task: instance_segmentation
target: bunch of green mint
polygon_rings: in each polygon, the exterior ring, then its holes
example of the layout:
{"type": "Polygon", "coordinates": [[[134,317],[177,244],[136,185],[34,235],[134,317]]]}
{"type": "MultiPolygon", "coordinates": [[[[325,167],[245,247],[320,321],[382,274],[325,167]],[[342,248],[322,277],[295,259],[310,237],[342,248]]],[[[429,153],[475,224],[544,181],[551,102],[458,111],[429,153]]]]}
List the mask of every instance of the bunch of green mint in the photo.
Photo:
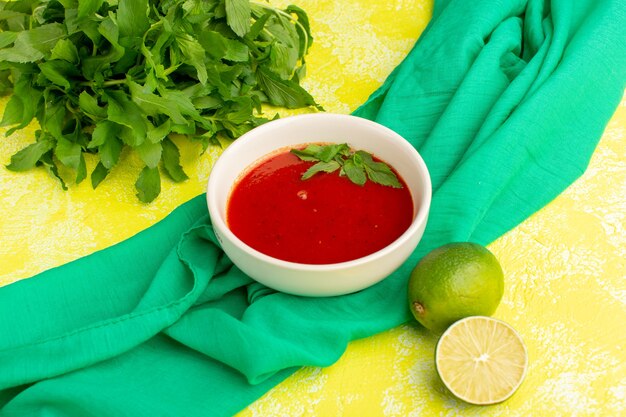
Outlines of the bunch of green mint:
{"type": "Polygon", "coordinates": [[[42,165],[68,189],[59,172],[60,164],[76,172],[75,182],[80,183],[88,176],[84,153],[98,154],[99,162],[89,175],[94,189],[118,162],[123,148],[129,147],[136,151],[145,165],[136,182],[137,196],[143,203],[155,200],[161,189],[160,170],[176,182],[188,178],[180,164],[180,153],[171,135],[181,135],[202,143],[204,151],[211,144],[219,144],[219,137],[236,138],[252,128],[267,121],[260,109],[264,103],[287,108],[320,107],[299,82],[305,72],[305,56],[312,41],[307,15],[300,7],[290,6],[283,10],[264,4],[240,0],[0,0],[0,93],[11,94],[0,125],[10,126],[7,135],[30,124],[34,118],[40,123],[35,142],[13,155],[8,168],[18,172],[42,165]]]}

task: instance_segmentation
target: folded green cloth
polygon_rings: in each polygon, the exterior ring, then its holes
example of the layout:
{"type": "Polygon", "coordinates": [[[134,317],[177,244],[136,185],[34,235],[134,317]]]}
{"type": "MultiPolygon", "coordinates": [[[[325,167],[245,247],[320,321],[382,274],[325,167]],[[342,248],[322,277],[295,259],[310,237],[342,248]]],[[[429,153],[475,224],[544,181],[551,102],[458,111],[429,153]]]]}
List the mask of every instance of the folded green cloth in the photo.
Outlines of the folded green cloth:
{"type": "Polygon", "coordinates": [[[355,114],[381,122],[405,136],[419,149],[431,171],[435,191],[430,220],[423,240],[408,262],[384,281],[358,293],[339,297],[305,298],[278,293],[255,283],[233,266],[220,249],[211,229],[203,195],[183,205],[161,222],[118,245],[0,289],[0,416],[228,416],[237,412],[303,365],[328,366],[339,358],[349,342],[396,326],[411,319],[404,299],[407,277],[414,264],[430,249],[451,241],[474,241],[486,245],[543,206],[583,173],[605,126],[623,93],[626,81],[626,11],[623,0],[479,0],[437,1],[432,21],[403,63],[355,114]]]}

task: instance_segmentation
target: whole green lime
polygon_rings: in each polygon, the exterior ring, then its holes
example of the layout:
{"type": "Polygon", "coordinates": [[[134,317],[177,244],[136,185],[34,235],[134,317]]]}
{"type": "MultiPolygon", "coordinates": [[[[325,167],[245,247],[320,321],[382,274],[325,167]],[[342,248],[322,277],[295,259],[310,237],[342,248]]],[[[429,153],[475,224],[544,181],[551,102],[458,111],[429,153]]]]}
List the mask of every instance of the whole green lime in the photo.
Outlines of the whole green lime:
{"type": "Polygon", "coordinates": [[[496,257],[484,246],[469,242],[458,242],[445,245],[433,250],[421,259],[412,272],[409,280],[408,289],[409,306],[416,320],[425,327],[435,332],[441,332],[456,321],[469,316],[489,316],[494,313],[502,298],[504,287],[504,281],[502,269],[496,257]]]}

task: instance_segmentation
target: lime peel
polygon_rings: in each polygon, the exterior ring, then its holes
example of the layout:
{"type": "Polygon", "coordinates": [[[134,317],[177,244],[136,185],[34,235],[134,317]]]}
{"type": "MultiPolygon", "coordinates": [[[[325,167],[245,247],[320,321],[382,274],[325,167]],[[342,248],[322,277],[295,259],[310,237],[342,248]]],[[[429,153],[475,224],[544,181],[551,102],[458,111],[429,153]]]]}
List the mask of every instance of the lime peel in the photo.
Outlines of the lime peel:
{"type": "Polygon", "coordinates": [[[504,279],[502,269],[497,259],[487,248],[473,242],[455,242],[436,248],[423,257],[413,270],[410,277],[408,287],[409,307],[416,320],[425,327],[435,332],[442,332],[454,322],[465,317],[479,315],[489,316],[494,313],[500,302],[504,291],[504,279]]]}

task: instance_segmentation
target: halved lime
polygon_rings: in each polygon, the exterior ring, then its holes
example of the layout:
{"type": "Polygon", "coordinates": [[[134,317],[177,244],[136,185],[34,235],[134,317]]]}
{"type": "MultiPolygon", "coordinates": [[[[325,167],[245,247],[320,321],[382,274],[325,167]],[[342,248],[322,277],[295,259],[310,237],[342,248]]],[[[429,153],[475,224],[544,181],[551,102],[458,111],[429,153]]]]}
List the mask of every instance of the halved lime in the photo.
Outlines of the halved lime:
{"type": "Polygon", "coordinates": [[[443,333],[437,344],[435,359],[437,371],[444,384],[456,397],[471,404],[484,405],[499,403],[507,399],[517,390],[524,378],[528,362],[527,350],[519,334],[508,324],[499,320],[482,316],[472,316],[457,321],[443,333]]]}

